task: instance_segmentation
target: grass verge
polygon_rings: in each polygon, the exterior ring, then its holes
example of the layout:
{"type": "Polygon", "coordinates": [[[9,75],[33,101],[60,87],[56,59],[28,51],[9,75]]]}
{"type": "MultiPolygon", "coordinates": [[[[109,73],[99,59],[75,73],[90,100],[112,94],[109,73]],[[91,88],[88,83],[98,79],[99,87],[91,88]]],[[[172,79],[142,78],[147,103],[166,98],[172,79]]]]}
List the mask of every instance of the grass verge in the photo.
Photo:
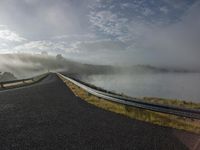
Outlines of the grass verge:
{"type": "Polygon", "coordinates": [[[158,104],[162,104],[169,105],[177,106],[185,108],[196,109],[200,109],[200,103],[188,102],[183,100],[173,99],[168,99],[153,97],[143,97],[142,99],[145,101],[154,103],[158,104]]]}
{"type": "Polygon", "coordinates": [[[76,85],[69,81],[60,77],[66,84],[71,90],[74,94],[87,102],[96,106],[103,109],[117,113],[126,116],[130,118],[139,120],[143,121],[162,126],[174,128],[183,130],[195,133],[200,134],[200,120],[192,119],[169,114],[161,113],[148,110],[134,107],[112,102],[108,100],[100,98],[89,93],[76,85]]]}
{"type": "Polygon", "coordinates": [[[149,102],[157,104],[163,104],[171,106],[176,106],[185,108],[196,109],[200,109],[200,103],[196,103],[182,100],[178,99],[170,99],[155,97],[132,97],[128,96],[123,93],[117,93],[113,91],[109,91],[102,88],[96,86],[92,84],[88,83],[75,79],[76,80],[79,82],[92,88],[98,90],[111,94],[117,95],[120,96],[127,98],[136,98],[141,100],[142,101],[149,102]]]}

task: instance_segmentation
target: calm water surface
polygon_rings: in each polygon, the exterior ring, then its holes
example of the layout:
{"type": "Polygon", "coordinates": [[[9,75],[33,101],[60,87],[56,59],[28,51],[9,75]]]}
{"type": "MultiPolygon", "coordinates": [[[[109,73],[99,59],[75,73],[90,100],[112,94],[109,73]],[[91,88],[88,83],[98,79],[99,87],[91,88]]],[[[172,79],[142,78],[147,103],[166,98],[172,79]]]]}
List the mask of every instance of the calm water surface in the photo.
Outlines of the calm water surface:
{"type": "Polygon", "coordinates": [[[111,75],[96,75],[88,76],[90,77],[83,79],[87,82],[103,88],[108,90],[126,94],[127,95],[135,97],[145,96],[154,97],[171,98],[180,99],[188,101],[199,102],[200,104],[200,74],[198,73],[162,73],[158,74],[133,74],[129,75],[125,74],[111,75]]]}

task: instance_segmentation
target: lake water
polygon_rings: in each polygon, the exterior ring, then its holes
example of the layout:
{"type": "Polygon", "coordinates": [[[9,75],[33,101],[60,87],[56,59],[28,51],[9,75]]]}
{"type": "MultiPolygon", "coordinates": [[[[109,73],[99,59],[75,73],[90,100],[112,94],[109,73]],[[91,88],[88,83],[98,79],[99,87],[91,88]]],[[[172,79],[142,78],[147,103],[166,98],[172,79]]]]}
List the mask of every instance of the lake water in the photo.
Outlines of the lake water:
{"type": "Polygon", "coordinates": [[[86,83],[87,82],[111,91],[114,91],[118,93],[123,93],[130,96],[137,97],[149,96],[150,97],[156,97],[167,98],[180,99],[188,101],[199,102],[200,104],[200,74],[198,73],[157,73],[155,74],[133,74],[129,75],[125,74],[105,75],[96,75],[88,76],[90,77],[84,79],[86,83]]]}

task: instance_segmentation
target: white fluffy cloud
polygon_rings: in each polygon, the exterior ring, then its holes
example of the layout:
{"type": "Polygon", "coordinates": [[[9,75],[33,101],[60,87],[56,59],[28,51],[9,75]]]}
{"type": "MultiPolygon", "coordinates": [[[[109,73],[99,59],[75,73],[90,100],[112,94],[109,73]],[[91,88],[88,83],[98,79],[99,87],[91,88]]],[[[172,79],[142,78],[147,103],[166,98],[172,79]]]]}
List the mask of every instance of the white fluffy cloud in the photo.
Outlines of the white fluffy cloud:
{"type": "Polygon", "coordinates": [[[125,28],[125,26],[128,20],[127,18],[121,18],[116,15],[118,14],[111,13],[113,12],[106,10],[108,11],[101,11],[95,12],[91,12],[89,16],[90,21],[94,27],[96,27],[102,31],[108,34],[112,35],[116,36],[114,35],[119,35],[123,34],[123,28],[125,28]]]}
{"type": "Polygon", "coordinates": [[[22,37],[16,33],[7,29],[2,29],[4,30],[0,30],[0,39],[4,41],[18,42],[22,42],[26,40],[26,39],[22,37]]]}

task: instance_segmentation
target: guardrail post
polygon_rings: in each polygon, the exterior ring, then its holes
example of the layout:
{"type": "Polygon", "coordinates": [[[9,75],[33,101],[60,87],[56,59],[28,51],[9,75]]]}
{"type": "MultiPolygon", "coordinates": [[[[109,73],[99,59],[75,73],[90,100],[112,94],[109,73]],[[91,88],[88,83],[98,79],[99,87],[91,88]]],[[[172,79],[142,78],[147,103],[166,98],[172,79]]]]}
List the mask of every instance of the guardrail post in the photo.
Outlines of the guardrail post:
{"type": "Polygon", "coordinates": [[[0,84],[0,87],[3,88],[4,88],[3,84],[0,84]]]}

